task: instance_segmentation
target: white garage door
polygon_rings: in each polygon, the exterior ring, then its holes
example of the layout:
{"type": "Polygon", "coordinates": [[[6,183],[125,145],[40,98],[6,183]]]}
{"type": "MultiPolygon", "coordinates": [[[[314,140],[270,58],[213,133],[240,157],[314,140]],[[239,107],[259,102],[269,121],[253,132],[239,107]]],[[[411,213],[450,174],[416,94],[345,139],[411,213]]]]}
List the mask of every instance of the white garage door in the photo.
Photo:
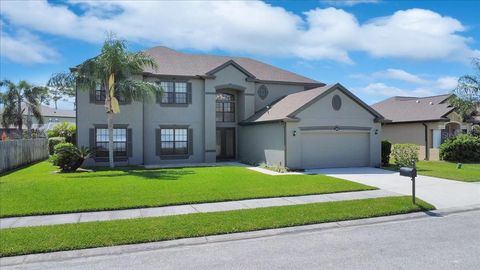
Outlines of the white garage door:
{"type": "Polygon", "coordinates": [[[369,133],[363,132],[310,132],[302,132],[302,168],[323,168],[346,167],[356,167],[369,166],[370,154],[369,156],[370,146],[369,133]]]}

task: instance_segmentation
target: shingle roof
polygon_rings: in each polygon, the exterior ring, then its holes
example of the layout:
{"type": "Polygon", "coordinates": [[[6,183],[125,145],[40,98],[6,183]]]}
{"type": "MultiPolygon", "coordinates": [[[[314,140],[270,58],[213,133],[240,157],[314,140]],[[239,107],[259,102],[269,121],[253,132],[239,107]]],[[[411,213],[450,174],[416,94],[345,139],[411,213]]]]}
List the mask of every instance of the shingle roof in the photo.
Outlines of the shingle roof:
{"type": "Polygon", "coordinates": [[[70,110],[56,109],[42,105],[41,108],[41,110],[42,116],[47,117],[76,117],[76,114],[74,110],[70,110]]]}
{"type": "Polygon", "coordinates": [[[449,94],[434,96],[426,97],[398,97],[400,96],[393,97],[372,105],[373,108],[379,112],[386,118],[392,121],[392,123],[399,122],[413,122],[436,121],[448,120],[444,117],[455,109],[448,102],[449,94]]]}
{"type": "Polygon", "coordinates": [[[383,116],[359,99],[340,84],[328,85],[288,95],[281,98],[270,105],[264,108],[243,122],[246,124],[251,123],[256,123],[276,121],[293,121],[298,120],[294,117],[298,112],[312,103],[321,98],[333,90],[338,89],[351,98],[371,113],[376,116],[377,119],[383,119],[383,116]]]}
{"type": "Polygon", "coordinates": [[[154,70],[150,68],[146,68],[144,72],[159,75],[194,76],[203,76],[225,63],[232,60],[258,79],[264,81],[270,81],[289,82],[321,85],[323,83],[267,64],[249,58],[241,57],[222,56],[198,54],[182,53],[166,47],[158,46],[146,50],[145,54],[149,55],[155,59],[158,65],[158,69],[154,70]]]}
{"type": "MultiPolygon", "coordinates": [[[[40,110],[43,117],[76,117],[76,114],[74,110],[70,110],[56,109],[43,105],[41,105],[40,110]]],[[[1,111],[0,109],[0,114],[3,113],[3,107],[1,111]]],[[[25,108],[25,106],[22,102],[22,108],[25,108]]],[[[27,110],[26,111],[25,109],[24,114],[27,114],[27,110]]]]}

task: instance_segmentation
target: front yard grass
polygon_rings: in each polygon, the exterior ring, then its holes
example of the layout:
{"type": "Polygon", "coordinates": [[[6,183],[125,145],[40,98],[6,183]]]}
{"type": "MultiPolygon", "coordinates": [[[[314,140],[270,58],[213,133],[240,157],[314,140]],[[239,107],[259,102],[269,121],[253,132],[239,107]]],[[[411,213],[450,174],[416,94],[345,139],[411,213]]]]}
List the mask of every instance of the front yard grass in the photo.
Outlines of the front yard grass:
{"type": "Polygon", "coordinates": [[[168,169],[147,169],[136,167],[97,170],[99,171],[68,174],[62,174],[52,173],[57,169],[45,161],[37,164],[0,176],[0,217],[61,213],[136,208],[196,203],[272,197],[330,193],[350,191],[370,190],[375,188],[360,184],[323,175],[297,175],[271,176],[239,167],[212,167],[168,169]]]}
{"type": "Polygon", "coordinates": [[[162,217],[109,221],[34,227],[17,228],[0,230],[0,256],[8,256],[98,247],[159,241],[193,237],[268,229],[311,224],[399,214],[433,209],[432,205],[417,199],[417,205],[412,204],[411,197],[406,196],[392,197],[333,202],[240,210],[221,212],[204,213],[162,217]]]}
{"type": "MultiPolygon", "coordinates": [[[[446,179],[462,181],[467,182],[476,182],[480,181],[480,164],[462,164],[462,169],[457,169],[457,163],[448,162],[442,161],[419,161],[417,164],[417,170],[418,174],[423,175],[442,178],[446,179]]],[[[395,166],[391,165],[388,169],[397,169],[395,166]]]]}

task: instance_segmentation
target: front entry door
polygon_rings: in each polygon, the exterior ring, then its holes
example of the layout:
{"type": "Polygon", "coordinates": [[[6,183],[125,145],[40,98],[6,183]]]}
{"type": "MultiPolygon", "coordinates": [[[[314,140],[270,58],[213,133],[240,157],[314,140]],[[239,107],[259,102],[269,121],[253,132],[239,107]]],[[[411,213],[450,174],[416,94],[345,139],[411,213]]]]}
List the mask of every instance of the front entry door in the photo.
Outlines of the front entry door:
{"type": "Polygon", "coordinates": [[[216,131],[216,150],[217,160],[235,159],[235,128],[217,128],[216,131]]]}

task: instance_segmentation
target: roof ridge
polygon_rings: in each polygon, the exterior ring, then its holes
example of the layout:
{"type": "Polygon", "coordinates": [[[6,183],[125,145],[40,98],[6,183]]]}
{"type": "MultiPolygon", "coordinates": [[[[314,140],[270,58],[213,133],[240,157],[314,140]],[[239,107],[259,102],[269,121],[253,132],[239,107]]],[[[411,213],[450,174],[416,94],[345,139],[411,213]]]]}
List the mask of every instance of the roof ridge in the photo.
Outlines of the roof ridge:
{"type": "Polygon", "coordinates": [[[448,94],[442,94],[430,96],[421,97],[411,96],[394,96],[391,98],[400,98],[417,99],[423,99],[439,97],[443,96],[447,96],[452,95],[447,93],[448,94]]]}

